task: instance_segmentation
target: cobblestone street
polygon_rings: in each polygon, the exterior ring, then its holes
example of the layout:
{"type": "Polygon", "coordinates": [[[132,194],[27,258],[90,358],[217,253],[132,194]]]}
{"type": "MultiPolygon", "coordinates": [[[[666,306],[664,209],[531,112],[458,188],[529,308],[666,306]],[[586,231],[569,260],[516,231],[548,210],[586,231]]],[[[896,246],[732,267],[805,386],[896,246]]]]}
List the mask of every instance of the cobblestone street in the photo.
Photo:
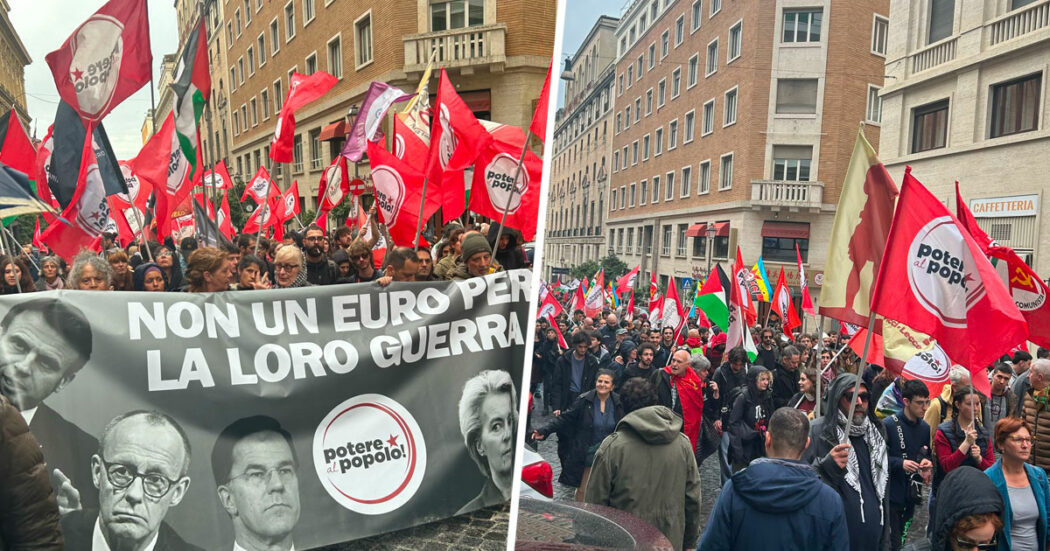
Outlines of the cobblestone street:
{"type": "Polygon", "coordinates": [[[482,509],[467,515],[463,515],[407,529],[336,545],[320,548],[319,551],[355,551],[359,550],[392,551],[448,551],[466,549],[486,551],[505,551],[509,523],[509,504],[500,506],[482,509]]]}

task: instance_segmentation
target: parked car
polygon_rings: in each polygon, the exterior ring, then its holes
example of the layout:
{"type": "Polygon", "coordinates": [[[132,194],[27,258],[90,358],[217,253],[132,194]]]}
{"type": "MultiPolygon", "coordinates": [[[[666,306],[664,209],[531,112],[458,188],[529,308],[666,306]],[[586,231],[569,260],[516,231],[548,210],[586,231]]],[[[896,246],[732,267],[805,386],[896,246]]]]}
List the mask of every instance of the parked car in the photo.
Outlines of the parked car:
{"type": "Polygon", "coordinates": [[[594,550],[673,551],[673,545],[661,532],[647,522],[628,513],[612,508],[580,502],[544,501],[529,498],[523,494],[519,504],[515,549],[526,551],[577,551],[594,550]]]}
{"type": "Polygon", "coordinates": [[[540,500],[549,500],[553,498],[553,471],[551,465],[538,453],[528,445],[524,445],[520,490],[520,496],[540,500]]]}

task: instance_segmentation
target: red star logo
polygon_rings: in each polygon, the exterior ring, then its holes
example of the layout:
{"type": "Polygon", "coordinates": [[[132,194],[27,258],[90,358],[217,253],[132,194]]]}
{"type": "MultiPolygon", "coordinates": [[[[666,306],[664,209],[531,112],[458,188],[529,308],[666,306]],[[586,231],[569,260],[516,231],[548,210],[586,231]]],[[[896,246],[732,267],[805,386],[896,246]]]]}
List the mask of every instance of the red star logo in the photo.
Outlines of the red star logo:
{"type": "Polygon", "coordinates": [[[82,79],[83,73],[84,72],[78,69],[75,69],[72,74],[74,78],[74,80],[78,81],[82,79]]]}
{"type": "Polygon", "coordinates": [[[96,212],[92,212],[89,216],[89,218],[93,219],[97,223],[99,219],[101,215],[102,214],[98,211],[94,211],[96,212]]]}
{"type": "Polygon", "coordinates": [[[393,447],[397,446],[397,437],[396,435],[392,435],[389,437],[391,438],[386,441],[391,447],[393,447]]]}

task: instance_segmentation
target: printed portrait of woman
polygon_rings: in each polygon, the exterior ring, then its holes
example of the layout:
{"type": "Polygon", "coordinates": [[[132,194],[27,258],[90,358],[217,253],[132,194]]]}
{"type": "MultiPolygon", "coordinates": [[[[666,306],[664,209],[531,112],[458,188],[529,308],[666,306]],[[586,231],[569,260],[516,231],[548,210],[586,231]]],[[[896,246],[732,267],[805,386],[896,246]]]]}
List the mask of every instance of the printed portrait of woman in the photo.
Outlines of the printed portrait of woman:
{"type": "Polygon", "coordinates": [[[487,370],[480,373],[465,383],[459,405],[460,429],[469,454],[487,480],[479,494],[459,510],[458,514],[510,500],[514,479],[515,438],[517,430],[517,403],[515,387],[509,373],[501,370],[487,370]]]}

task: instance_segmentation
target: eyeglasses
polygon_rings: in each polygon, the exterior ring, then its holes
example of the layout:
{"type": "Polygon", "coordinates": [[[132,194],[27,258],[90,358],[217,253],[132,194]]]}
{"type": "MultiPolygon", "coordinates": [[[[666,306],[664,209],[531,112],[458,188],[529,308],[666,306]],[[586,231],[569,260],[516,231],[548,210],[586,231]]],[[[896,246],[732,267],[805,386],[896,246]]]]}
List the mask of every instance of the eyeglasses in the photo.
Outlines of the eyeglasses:
{"type": "Polygon", "coordinates": [[[297,264],[285,264],[275,264],[275,271],[288,271],[288,272],[299,269],[301,267],[297,264]]]}
{"type": "Polygon", "coordinates": [[[314,242],[322,240],[323,238],[319,236],[316,236],[312,237],[304,237],[303,240],[305,242],[314,242]]]}
{"type": "Polygon", "coordinates": [[[993,551],[998,549],[997,538],[993,537],[991,541],[986,543],[978,543],[957,536],[956,540],[956,544],[959,549],[966,549],[964,550],[976,549],[980,551],[993,551]]]}
{"type": "Polygon", "coordinates": [[[365,254],[351,255],[350,258],[352,260],[361,260],[365,259],[369,257],[367,253],[365,254]]]}
{"type": "MultiPolygon", "coordinates": [[[[858,401],[862,400],[866,402],[870,399],[870,394],[867,392],[860,392],[857,396],[858,401]]],[[[842,396],[851,401],[854,399],[854,392],[845,392],[842,396]]]]}
{"type": "Polygon", "coordinates": [[[1008,439],[1016,444],[1021,445],[1032,445],[1033,439],[1029,437],[1012,437],[1008,439]]]}
{"type": "Polygon", "coordinates": [[[171,257],[172,253],[168,251],[161,251],[156,254],[157,257],[171,257]]]}
{"type": "Polygon", "coordinates": [[[269,482],[273,473],[276,473],[282,484],[287,484],[296,479],[296,472],[292,466],[286,465],[265,470],[261,469],[251,469],[241,474],[231,478],[230,480],[243,479],[248,485],[256,487],[261,487],[269,482]]]}
{"type": "Polygon", "coordinates": [[[140,473],[132,466],[119,463],[110,463],[99,457],[107,476],[108,481],[116,488],[120,490],[126,489],[132,485],[136,478],[141,478],[143,491],[148,496],[155,499],[159,499],[165,496],[178,481],[167,478],[157,473],[140,473]]]}

